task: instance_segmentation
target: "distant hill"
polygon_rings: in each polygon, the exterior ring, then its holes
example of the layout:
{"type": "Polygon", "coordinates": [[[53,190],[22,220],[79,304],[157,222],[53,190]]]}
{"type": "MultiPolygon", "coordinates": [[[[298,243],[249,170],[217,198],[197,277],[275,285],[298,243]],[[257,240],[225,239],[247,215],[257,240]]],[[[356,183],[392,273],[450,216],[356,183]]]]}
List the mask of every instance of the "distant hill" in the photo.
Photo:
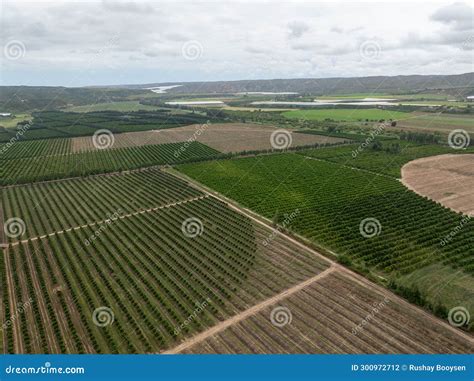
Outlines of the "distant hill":
{"type": "Polygon", "coordinates": [[[300,94],[324,95],[333,94],[368,93],[388,93],[392,94],[426,92],[431,90],[455,96],[474,95],[474,73],[468,73],[457,75],[434,75],[386,76],[351,78],[291,79],[254,80],[203,82],[183,82],[104,86],[74,88],[37,86],[0,86],[0,112],[17,112],[35,110],[52,110],[71,105],[81,105],[94,103],[119,101],[144,98],[150,95],[150,87],[182,85],[165,91],[169,94],[229,94],[241,92],[296,92],[300,94]]]}
{"type": "Polygon", "coordinates": [[[36,86],[0,86],[0,112],[18,112],[36,110],[51,110],[70,105],[80,105],[103,102],[121,101],[130,96],[139,96],[149,92],[148,91],[128,89],[126,88],[74,88],[58,87],[36,86]]]}
{"type": "Polygon", "coordinates": [[[248,92],[297,92],[301,94],[313,94],[317,95],[334,94],[365,93],[394,93],[421,92],[429,90],[440,90],[457,89],[454,93],[468,94],[474,87],[474,72],[456,75],[422,75],[355,77],[351,78],[315,78],[293,79],[251,80],[204,82],[189,82],[157,83],[138,85],[125,85],[117,87],[132,89],[138,89],[179,84],[183,86],[168,90],[167,93],[225,93],[248,92]]]}

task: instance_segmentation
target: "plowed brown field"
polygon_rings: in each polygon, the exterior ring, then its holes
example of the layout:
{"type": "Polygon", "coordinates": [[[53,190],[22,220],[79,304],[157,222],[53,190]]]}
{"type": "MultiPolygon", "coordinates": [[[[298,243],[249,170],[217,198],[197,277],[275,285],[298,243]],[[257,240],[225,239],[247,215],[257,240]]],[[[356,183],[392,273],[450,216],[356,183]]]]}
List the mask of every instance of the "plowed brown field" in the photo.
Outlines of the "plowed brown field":
{"type": "Polygon", "coordinates": [[[402,182],[410,189],[421,195],[426,196],[456,211],[472,216],[474,215],[474,154],[456,155],[448,154],[418,159],[407,163],[402,169],[402,182]]]}
{"type": "MultiPolygon", "coordinates": [[[[234,123],[224,124],[194,125],[169,129],[124,133],[114,135],[115,140],[112,148],[119,148],[158,144],[184,142],[191,140],[196,140],[215,149],[225,153],[234,152],[271,149],[271,135],[276,129],[275,127],[255,124],[234,123]]],[[[292,142],[291,147],[319,144],[343,142],[345,139],[324,136],[296,133],[291,133],[292,137],[292,142]]],[[[72,139],[72,148],[73,152],[78,152],[92,150],[96,149],[93,144],[92,137],[78,137],[72,139]]]]}

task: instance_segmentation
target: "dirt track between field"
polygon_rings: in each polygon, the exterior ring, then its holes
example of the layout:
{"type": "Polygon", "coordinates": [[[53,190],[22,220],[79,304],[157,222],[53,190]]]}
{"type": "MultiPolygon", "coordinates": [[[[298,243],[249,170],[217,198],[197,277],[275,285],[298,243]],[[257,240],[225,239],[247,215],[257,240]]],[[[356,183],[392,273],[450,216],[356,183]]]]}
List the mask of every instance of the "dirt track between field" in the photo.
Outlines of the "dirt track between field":
{"type": "Polygon", "coordinates": [[[207,194],[205,195],[198,196],[191,198],[178,201],[168,204],[137,211],[121,215],[113,219],[108,219],[104,220],[96,221],[78,226],[70,227],[39,236],[31,237],[27,239],[22,240],[13,242],[8,245],[14,246],[27,243],[30,241],[34,241],[48,237],[66,233],[74,230],[78,230],[103,224],[108,224],[116,220],[120,220],[124,219],[141,214],[154,212],[158,210],[170,208],[174,206],[180,205],[199,200],[205,198],[209,197],[207,194]]]}
{"type": "Polygon", "coordinates": [[[474,216],[474,154],[468,154],[461,155],[457,154],[448,154],[423,158],[412,161],[404,165],[401,170],[402,176],[402,183],[410,189],[419,194],[427,197],[457,212],[461,212],[470,216],[474,216]]]}
{"type": "Polygon", "coordinates": [[[204,340],[209,337],[214,335],[224,330],[230,326],[258,313],[264,309],[297,292],[328,275],[336,270],[337,265],[334,265],[313,277],[310,278],[305,281],[287,289],[284,291],[255,305],[248,309],[232,317],[193,337],[169,351],[164,352],[164,354],[176,354],[204,340]]]}

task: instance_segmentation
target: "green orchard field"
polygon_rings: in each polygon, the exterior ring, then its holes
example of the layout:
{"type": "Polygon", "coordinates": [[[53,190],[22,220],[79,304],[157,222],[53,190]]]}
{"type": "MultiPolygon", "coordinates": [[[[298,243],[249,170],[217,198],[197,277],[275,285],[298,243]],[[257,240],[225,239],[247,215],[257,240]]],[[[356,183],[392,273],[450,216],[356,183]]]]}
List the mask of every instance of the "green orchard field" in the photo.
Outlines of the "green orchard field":
{"type": "Polygon", "coordinates": [[[0,190],[4,219],[21,218],[25,224],[27,235],[31,237],[38,236],[106,220],[112,215],[120,216],[153,208],[157,208],[200,197],[204,194],[188,186],[185,182],[158,169],[154,168],[125,174],[101,175],[84,178],[79,177],[58,182],[45,182],[4,188],[0,190]]]}
{"type": "MultiPolygon", "coordinates": [[[[99,222],[19,243],[12,243],[4,252],[2,267],[2,299],[8,302],[2,310],[4,322],[24,301],[34,301],[13,325],[4,331],[2,343],[4,353],[141,353],[160,352],[201,331],[326,269],[328,265],[325,261],[277,237],[268,245],[261,244],[271,233],[270,229],[254,225],[252,221],[214,198],[208,196],[166,207],[121,217],[109,222],[99,222]],[[195,230],[186,228],[186,223],[190,218],[194,218],[195,230]],[[199,320],[189,318],[199,312],[199,320]]],[[[116,188],[110,192],[111,198],[120,197],[121,190],[116,188]]],[[[51,211],[41,218],[45,222],[57,206],[50,205],[51,211]]],[[[154,186],[155,194],[162,192],[154,186]]]]}
{"type": "Polygon", "coordinates": [[[183,143],[174,143],[102,150],[62,155],[42,156],[14,159],[0,160],[0,185],[17,184],[79,176],[83,176],[101,173],[121,171],[155,165],[164,165],[195,160],[199,160],[216,156],[220,152],[198,142],[190,142],[184,150],[183,143]]]}
{"type": "MultiPolygon", "coordinates": [[[[298,154],[311,158],[324,160],[356,168],[358,168],[397,178],[401,178],[401,169],[403,165],[412,160],[423,157],[444,154],[458,154],[474,152],[474,148],[466,149],[459,151],[446,146],[434,145],[417,145],[413,143],[401,141],[392,141],[400,146],[400,152],[396,153],[388,152],[384,150],[380,151],[375,151],[369,148],[364,148],[360,145],[354,145],[339,147],[328,149],[314,149],[298,152],[298,154]]],[[[389,146],[391,142],[384,142],[383,146],[389,146]]]]}
{"type": "MultiPolygon", "coordinates": [[[[347,262],[365,272],[371,272],[396,282],[400,277],[434,264],[447,267],[451,272],[459,272],[470,278],[470,286],[460,298],[474,298],[474,228],[474,222],[470,221],[457,235],[455,240],[444,246],[440,245],[440,241],[461,223],[462,216],[408,190],[396,179],[347,167],[337,163],[316,160],[297,154],[281,154],[260,157],[181,165],[177,167],[185,174],[260,214],[281,223],[285,218],[297,209],[301,212],[287,227],[292,231],[306,237],[319,247],[337,253],[343,262],[347,262]],[[373,228],[376,234],[369,238],[362,234],[365,226],[373,228]]],[[[436,307],[443,311],[452,306],[453,299],[442,299],[436,307]]],[[[342,148],[319,150],[327,153],[342,148]]],[[[397,169],[401,164],[401,160],[396,165],[397,169]]]]}

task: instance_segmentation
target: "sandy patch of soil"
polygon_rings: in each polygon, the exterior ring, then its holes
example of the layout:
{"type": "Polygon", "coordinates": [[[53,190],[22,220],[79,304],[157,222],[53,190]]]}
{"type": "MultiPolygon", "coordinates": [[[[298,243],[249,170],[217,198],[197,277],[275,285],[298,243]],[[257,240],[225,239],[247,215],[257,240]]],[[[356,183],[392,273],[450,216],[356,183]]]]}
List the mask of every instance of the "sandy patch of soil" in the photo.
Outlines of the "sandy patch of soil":
{"type": "Polygon", "coordinates": [[[410,189],[421,195],[426,196],[457,212],[461,212],[474,217],[474,154],[447,154],[418,159],[405,164],[402,168],[402,182],[410,189]]]}

